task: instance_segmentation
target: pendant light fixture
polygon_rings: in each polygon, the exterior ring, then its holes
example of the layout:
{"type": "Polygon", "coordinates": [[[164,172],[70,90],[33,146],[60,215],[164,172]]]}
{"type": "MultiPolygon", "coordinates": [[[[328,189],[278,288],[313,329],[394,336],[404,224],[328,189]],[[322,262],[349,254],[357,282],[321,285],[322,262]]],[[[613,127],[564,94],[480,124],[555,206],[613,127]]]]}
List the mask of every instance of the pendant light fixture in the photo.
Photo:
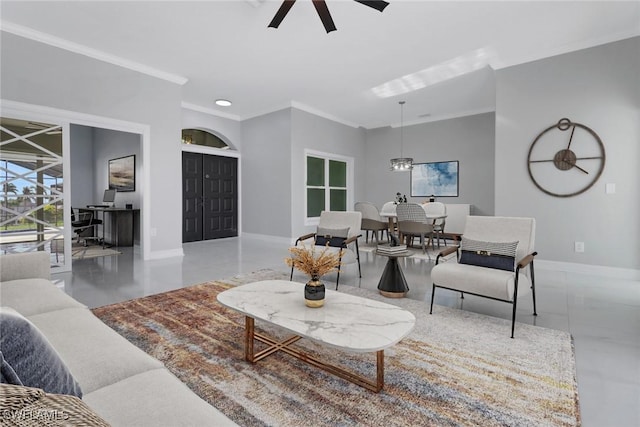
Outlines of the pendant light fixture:
{"type": "Polygon", "coordinates": [[[395,171],[408,171],[412,170],[413,166],[413,158],[407,157],[403,157],[403,112],[405,101],[400,101],[401,116],[400,133],[400,158],[394,158],[390,160],[391,163],[390,170],[395,171]]]}

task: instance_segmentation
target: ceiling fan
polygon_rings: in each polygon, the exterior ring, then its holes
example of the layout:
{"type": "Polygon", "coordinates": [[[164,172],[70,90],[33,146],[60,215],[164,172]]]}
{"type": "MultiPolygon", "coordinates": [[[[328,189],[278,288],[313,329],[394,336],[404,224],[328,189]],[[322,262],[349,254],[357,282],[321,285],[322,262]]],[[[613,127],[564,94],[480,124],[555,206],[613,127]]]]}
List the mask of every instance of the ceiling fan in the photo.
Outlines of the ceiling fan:
{"type": "MultiPolygon", "coordinates": [[[[327,32],[328,33],[337,29],[334,23],[328,8],[326,4],[325,0],[312,0],[314,6],[327,32]]],[[[279,26],[294,4],[297,0],[283,0],[282,4],[274,17],[268,27],[278,28],[279,26]]],[[[377,0],[353,0],[357,2],[382,12],[389,4],[387,1],[377,0]]]]}

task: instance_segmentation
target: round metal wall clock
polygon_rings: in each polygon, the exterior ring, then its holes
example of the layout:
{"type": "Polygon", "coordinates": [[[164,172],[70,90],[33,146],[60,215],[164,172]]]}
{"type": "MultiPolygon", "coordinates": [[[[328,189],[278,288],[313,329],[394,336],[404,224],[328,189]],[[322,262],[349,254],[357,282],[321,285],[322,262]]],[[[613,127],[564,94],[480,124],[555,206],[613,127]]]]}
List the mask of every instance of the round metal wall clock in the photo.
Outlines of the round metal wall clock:
{"type": "Polygon", "coordinates": [[[557,197],[568,197],[575,196],[584,192],[594,185],[603,172],[605,161],[605,149],[600,137],[590,128],[582,124],[573,122],[567,118],[563,118],[555,124],[542,131],[535,139],[530,147],[527,160],[527,164],[529,175],[536,187],[545,193],[557,197]]]}

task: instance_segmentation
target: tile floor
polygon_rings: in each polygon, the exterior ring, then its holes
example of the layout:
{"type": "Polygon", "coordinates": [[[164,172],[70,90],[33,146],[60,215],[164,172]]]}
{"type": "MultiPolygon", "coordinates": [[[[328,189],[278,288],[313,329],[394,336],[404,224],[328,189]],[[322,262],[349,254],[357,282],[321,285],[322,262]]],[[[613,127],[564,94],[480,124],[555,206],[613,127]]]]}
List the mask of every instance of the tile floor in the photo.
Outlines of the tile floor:
{"type": "MultiPolygon", "coordinates": [[[[546,270],[536,267],[538,317],[532,316],[531,295],[525,295],[519,302],[517,321],[570,332],[574,339],[581,413],[584,427],[640,427],[640,281],[622,280],[546,270]]],[[[145,262],[134,248],[122,248],[123,255],[74,261],[72,273],[55,273],[54,278],[68,294],[91,307],[100,306],[264,268],[287,271],[284,261],[288,247],[281,242],[251,237],[184,244],[185,257],[149,261],[145,262]]],[[[435,303],[510,319],[511,305],[471,296],[461,301],[457,294],[443,290],[437,293],[435,303]]],[[[358,279],[356,265],[348,265],[341,277],[341,286],[358,286],[375,290],[387,258],[362,251],[362,279],[358,279]]],[[[430,302],[431,286],[429,277],[433,262],[407,258],[401,264],[410,287],[409,298],[430,302]]],[[[304,276],[296,273],[294,280],[305,281],[304,276]]],[[[329,275],[324,282],[332,281],[329,275]]]]}

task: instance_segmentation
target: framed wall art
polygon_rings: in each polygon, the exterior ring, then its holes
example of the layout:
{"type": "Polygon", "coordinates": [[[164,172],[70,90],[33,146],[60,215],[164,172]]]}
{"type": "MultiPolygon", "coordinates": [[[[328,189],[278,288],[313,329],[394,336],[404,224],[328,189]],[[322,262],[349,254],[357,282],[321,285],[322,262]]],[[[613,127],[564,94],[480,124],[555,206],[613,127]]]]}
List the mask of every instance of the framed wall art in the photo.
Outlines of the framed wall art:
{"type": "Polygon", "coordinates": [[[414,163],[411,173],[411,197],[427,197],[431,196],[440,197],[458,197],[459,193],[459,161],[447,161],[443,162],[414,163]]]}
{"type": "Polygon", "coordinates": [[[135,191],[135,155],[131,155],[123,157],[109,160],[108,171],[109,189],[115,189],[119,192],[128,192],[135,191]]]}

